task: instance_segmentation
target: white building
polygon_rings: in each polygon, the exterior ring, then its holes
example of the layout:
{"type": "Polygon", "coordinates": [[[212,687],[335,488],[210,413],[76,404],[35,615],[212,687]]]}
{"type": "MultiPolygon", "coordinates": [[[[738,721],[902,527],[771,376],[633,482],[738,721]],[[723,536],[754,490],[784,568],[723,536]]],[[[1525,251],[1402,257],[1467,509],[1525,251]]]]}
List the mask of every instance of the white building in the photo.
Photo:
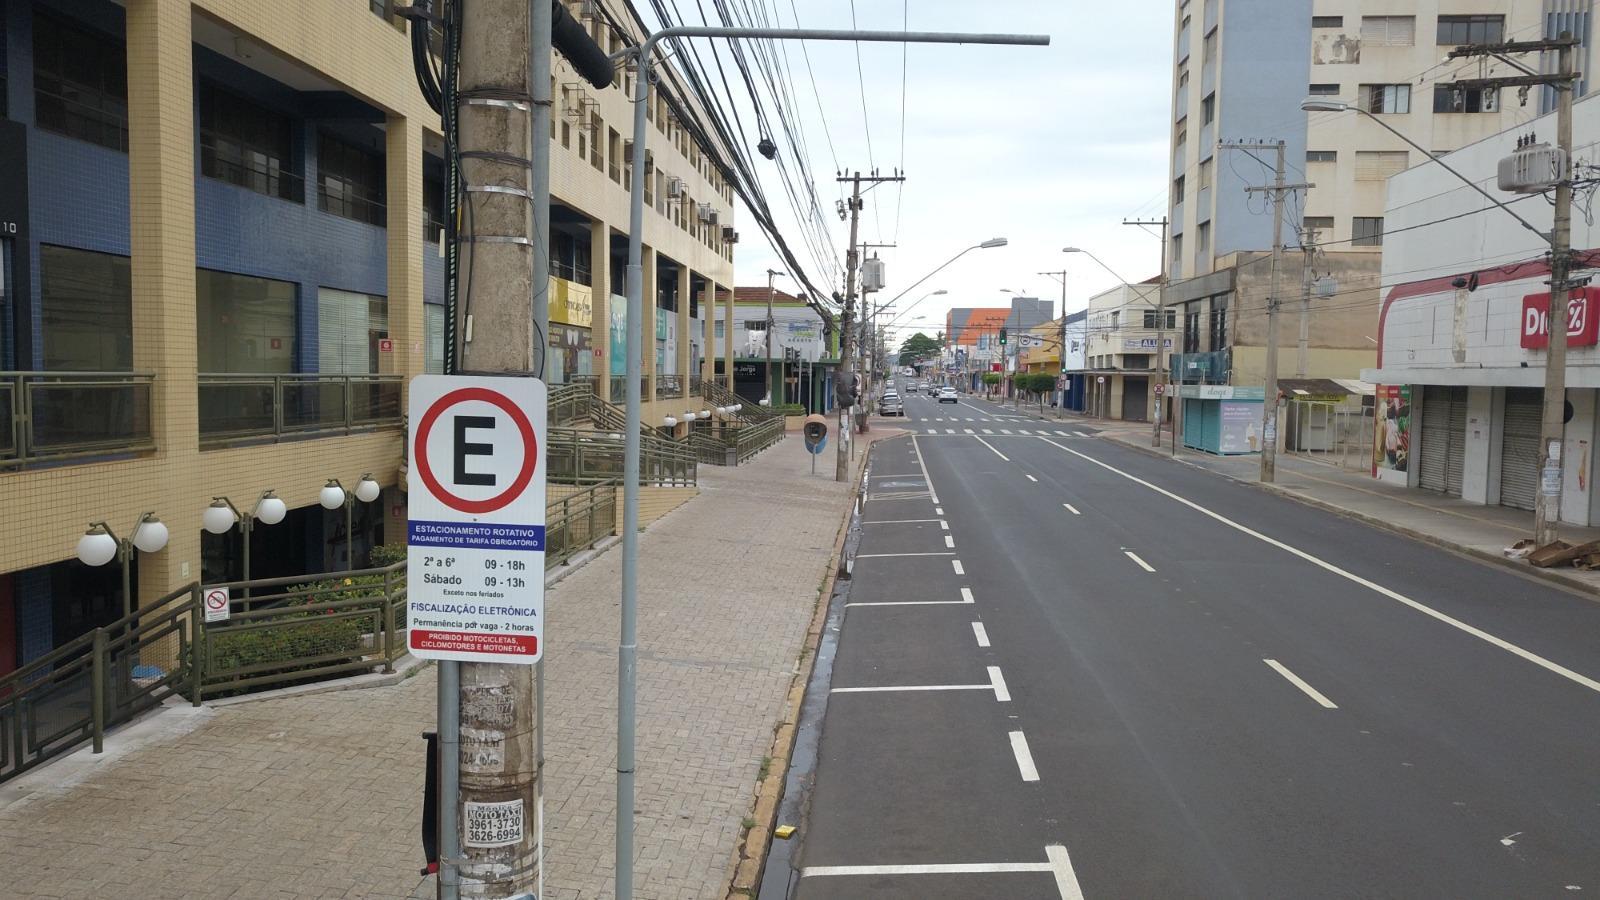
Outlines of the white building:
{"type": "Polygon", "coordinates": [[[1160,278],[1137,284],[1120,284],[1089,299],[1084,327],[1085,345],[1080,370],[1084,373],[1089,413],[1105,418],[1147,422],[1154,413],[1159,370],[1156,356],[1158,343],[1163,341],[1166,353],[1173,351],[1177,311],[1167,308],[1165,324],[1159,321],[1160,278]]]}
{"type": "MultiPolygon", "coordinates": [[[[1385,218],[1389,236],[1383,260],[1385,290],[1376,329],[1379,365],[1361,376],[1381,385],[1376,473],[1381,478],[1482,503],[1531,510],[1538,488],[1539,435],[1546,354],[1538,312],[1549,275],[1546,242],[1435,164],[1426,164],[1391,178],[1385,218]]],[[[1569,417],[1562,452],[1563,488],[1561,520],[1584,525],[1600,522],[1600,502],[1594,489],[1594,451],[1600,439],[1600,349],[1595,343],[1600,322],[1600,291],[1589,287],[1575,303],[1567,365],[1569,417]]],[[[1552,227],[1552,207],[1540,197],[1527,198],[1495,191],[1496,166],[1526,134],[1549,140],[1555,136],[1554,116],[1548,115],[1450,154],[1446,161],[1490,191],[1542,231],[1552,227]]],[[[1580,164],[1594,159],[1600,140],[1600,99],[1589,97],[1575,104],[1574,157],[1580,164]]],[[[1580,264],[1600,264],[1600,228],[1586,221],[1582,193],[1571,240],[1580,264]]]]}

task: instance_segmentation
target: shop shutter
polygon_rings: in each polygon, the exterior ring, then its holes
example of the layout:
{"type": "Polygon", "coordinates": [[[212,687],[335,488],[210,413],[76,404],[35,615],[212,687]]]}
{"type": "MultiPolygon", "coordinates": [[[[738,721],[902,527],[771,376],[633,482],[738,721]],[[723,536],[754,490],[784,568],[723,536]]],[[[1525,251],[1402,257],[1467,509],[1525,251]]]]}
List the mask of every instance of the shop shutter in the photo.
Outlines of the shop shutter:
{"type": "Polygon", "coordinates": [[[1464,453],[1467,413],[1466,388],[1429,385],[1424,387],[1424,393],[1419,462],[1419,486],[1453,496],[1461,496],[1464,465],[1464,453]]]}
{"type": "Polygon", "coordinates": [[[1542,390],[1533,388],[1507,388],[1505,394],[1504,423],[1501,452],[1501,505],[1524,510],[1533,510],[1538,486],[1539,444],[1542,416],[1542,390]]]}
{"type": "Polygon", "coordinates": [[[1123,383],[1122,406],[1122,419],[1126,421],[1148,421],[1149,386],[1147,378],[1125,377],[1123,383]]]}
{"type": "Polygon", "coordinates": [[[371,367],[368,344],[368,295],[323,288],[318,291],[318,343],[319,372],[325,374],[367,374],[371,367]]]}

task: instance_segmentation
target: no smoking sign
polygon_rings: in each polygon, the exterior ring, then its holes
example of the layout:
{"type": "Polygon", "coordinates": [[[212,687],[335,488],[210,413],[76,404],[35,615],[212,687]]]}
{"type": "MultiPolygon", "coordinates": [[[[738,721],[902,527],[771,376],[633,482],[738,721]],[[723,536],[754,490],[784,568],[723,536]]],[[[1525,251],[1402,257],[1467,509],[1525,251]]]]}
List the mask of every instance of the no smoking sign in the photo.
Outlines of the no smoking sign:
{"type": "Polygon", "coordinates": [[[410,651],[417,657],[487,662],[536,662],[542,654],[545,529],[545,475],[543,442],[548,392],[543,382],[532,378],[420,376],[411,383],[409,418],[408,622],[410,651]]]}

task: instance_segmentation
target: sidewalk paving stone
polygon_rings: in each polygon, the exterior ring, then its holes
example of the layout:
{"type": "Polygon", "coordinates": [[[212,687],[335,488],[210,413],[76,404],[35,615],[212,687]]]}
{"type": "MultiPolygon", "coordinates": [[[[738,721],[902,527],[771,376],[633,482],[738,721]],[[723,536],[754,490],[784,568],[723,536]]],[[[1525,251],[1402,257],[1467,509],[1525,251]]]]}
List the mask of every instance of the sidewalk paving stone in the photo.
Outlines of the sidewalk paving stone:
{"type": "MultiPolygon", "coordinates": [[[[434,668],[429,666],[398,685],[305,695],[196,711],[187,727],[162,731],[61,778],[51,765],[15,780],[0,813],[0,840],[12,897],[432,897],[432,879],[419,877],[423,730],[434,727],[434,668]]],[[[722,898],[728,884],[742,820],[749,812],[758,771],[780,721],[803,641],[847,507],[850,485],[833,482],[831,464],[814,477],[797,433],[738,468],[700,467],[700,495],[649,527],[640,539],[636,895],[642,898],[722,898]]],[[[621,553],[615,548],[570,574],[548,593],[550,654],[546,664],[546,897],[573,900],[608,898],[613,874],[616,661],[621,553]]]]}

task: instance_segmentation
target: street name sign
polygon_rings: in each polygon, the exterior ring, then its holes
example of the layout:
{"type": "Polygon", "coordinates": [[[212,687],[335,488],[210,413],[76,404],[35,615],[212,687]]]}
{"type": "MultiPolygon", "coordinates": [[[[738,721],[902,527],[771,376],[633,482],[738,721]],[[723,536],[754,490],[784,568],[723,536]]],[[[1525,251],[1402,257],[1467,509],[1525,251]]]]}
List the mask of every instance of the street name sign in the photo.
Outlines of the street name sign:
{"type": "Polygon", "coordinates": [[[412,379],[409,399],[408,647],[416,657],[470,662],[535,663],[543,653],[546,484],[544,443],[547,409],[547,385],[533,378],[426,375],[412,379]]]}

